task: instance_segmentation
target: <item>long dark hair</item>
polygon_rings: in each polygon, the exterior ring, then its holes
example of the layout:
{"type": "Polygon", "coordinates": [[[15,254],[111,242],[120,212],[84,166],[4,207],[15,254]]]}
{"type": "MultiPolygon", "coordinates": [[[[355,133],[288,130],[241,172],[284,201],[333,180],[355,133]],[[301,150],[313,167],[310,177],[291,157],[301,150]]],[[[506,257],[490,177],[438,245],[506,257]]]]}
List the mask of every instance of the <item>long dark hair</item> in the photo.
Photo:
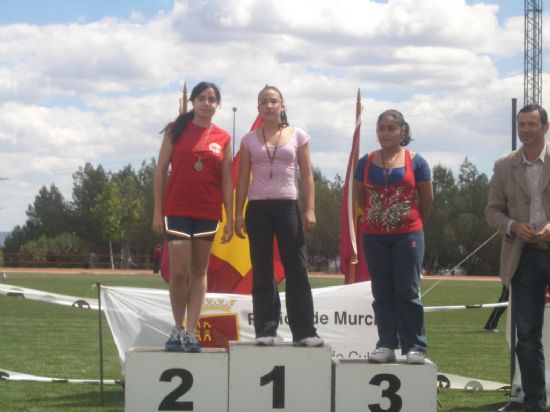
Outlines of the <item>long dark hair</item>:
{"type": "MultiPolygon", "coordinates": [[[[258,95],[258,102],[259,104],[261,94],[265,91],[268,90],[272,90],[279,94],[282,103],[284,104],[284,99],[282,93],[277,87],[270,85],[265,85],[263,89],[261,89],[258,95]]],[[[286,111],[284,108],[281,113],[280,118],[279,126],[280,128],[284,128],[289,126],[289,123],[287,117],[286,111]]]]}
{"type": "MultiPolygon", "coordinates": [[[[172,144],[175,144],[183,132],[187,127],[188,123],[193,120],[194,116],[194,109],[191,109],[189,112],[181,114],[177,117],[175,121],[169,123],[161,132],[162,133],[166,131],[170,132],[172,144]]],[[[219,104],[221,100],[221,95],[218,87],[214,83],[210,82],[199,82],[192,90],[190,98],[189,96],[189,101],[193,102],[203,91],[209,88],[213,88],[218,104],[219,104]]]]}
{"type": "Polygon", "coordinates": [[[391,118],[391,119],[399,124],[403,131],[402,137],[400,143],[401,146],[406,146],[413,140],[410,134],[410,125],[406,122],[402,113],[394,109],[390,109],[385,111],[380,114],[377,121],[377,126],[383,118],[387,116],[391,118]]]}

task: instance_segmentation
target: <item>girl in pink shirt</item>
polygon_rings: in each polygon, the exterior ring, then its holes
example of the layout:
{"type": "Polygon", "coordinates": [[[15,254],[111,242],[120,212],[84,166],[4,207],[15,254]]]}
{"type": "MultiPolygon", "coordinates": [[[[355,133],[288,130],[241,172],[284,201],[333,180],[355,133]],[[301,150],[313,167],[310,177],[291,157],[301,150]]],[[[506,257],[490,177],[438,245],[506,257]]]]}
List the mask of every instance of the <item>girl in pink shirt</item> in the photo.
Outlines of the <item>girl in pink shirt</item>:
{"type": "Polygon", "coordinates": [[[253,273],[253,308],[257,345],[273,345],[280,319],[280,303],[277,285],[274,278],[273,257],[273,238],[276,236],[286,278],[286,300],[287,312],[294,344],[305,346],[323,346],[323,340],[317,336],[313,320],[313,300],[307,274],[307,255],[303,229],[309,230],[315,226],[314,198],[314,185],[309,150],[309,135],[300,129],[288,125],[282,93],[274,86],[266,86],[260,92],[258,98],[258,110],[263,122],[262,127],[244,136],[241,143],[235,214],[235,234],[242,238],[248,233],[253,273]],[[305,209],[302,219],[298,203],[297,175],[299,171],[305,202],[305,209]],[[249,200],[246,210],[246,218],[242,215],[247,195],[249,200]]]}

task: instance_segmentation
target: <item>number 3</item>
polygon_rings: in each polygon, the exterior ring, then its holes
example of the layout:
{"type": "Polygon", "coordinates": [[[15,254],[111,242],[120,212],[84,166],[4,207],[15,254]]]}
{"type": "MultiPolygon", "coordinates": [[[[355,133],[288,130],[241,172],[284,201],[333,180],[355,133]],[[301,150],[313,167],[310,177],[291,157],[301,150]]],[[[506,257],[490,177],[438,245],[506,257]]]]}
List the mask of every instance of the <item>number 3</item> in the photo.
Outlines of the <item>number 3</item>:
{"type": "Polygon", "coordinates": [[[382,397],[390,400],[390,405],[388,409],[382,409],[379,404],[368,404],[370,411],[375,412],[396,412],[401,411],[402,407],[402,399],[397,393],[401,387],[401,383],[400,379],[396,376],[391,374],[378,374],[373,377],[369,383],[373,385],[380,386],[382,382],[388,382],[388,388],[382,390],[382,397]]]}

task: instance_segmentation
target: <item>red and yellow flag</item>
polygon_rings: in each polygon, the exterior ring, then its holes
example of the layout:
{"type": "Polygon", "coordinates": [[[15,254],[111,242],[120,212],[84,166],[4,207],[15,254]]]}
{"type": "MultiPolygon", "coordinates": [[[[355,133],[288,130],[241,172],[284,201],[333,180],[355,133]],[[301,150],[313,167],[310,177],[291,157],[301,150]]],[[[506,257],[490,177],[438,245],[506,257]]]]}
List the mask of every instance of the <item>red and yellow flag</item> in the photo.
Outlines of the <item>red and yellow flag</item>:
{"type": "MultiPolygon", "coordinates": [[[[249,249],[249,243],[248,238],[242,239],[235,235],[227,244],[221,244],[220,240],[223,233],[223,224],[226,220],[225,211],[224,212],[223,219],[213,244],[208,271],[208,292],[250,294],[252,290],[252,270],[249,249]]],[[[284,278],[284,272],[280,258],[276,240],[274,243],[274,270],[277,283],[280,283],[284,278]]],[[[233,180],[234,188],[233,195],[235,196],[239,162],[239,156],[238,152],[233,161],[233,180]]],[[[262,126],[262,120],[258,115],[250,130],[256,130],[262,126]]]]}

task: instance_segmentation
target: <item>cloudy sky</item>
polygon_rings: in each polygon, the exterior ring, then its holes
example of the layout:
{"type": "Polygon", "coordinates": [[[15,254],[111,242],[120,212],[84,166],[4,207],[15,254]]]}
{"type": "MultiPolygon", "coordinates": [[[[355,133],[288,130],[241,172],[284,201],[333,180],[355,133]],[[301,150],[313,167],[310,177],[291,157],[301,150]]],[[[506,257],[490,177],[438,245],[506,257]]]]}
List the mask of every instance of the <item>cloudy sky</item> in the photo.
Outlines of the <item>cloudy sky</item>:
{"type": "MultiPolygon", "coordinates": [[[[377,148],[374,131],[376,115],[389,107],[402,111],[411,125],[413,139],[411,149],[422,154],[433,165],[438,163],[456,170],[466,156],[484,173],[490,175],[494,159],[511,149],[511,99],[515,97],[523,104],[523,1],[495,0],[164,0],[24,0],[4,0],[0,2],[0,192],[0,232],[25,223],[25,211],[43,185],[57,184],[67,200],[71,200],[72,174],[87,161],[115,172],[129,163],[136,166],[157,155],[161,140],[159,130],[177,115],[182,86],[186,80],[190,87],[202,80],[216,81],[222,92],[222,105],[214,121],[232,134],[234,106],[237,143],[256,117],[256,94],[266,84],[274,84],[284,92],[290,122],[310,131],[313,162],[329,179],[345,171],[355,120],[355,97],[360,87],[364,106],[361,149],[363,153],[377,148]]],[[[550,45],[550,30],[544,29],[543,44],[550,45]]],[[[545,57],[543,85],[548,84],[548,65],[545,57]]],[[[547,87],[543,91],[543,103],[550,101],[547,87]]]]}

